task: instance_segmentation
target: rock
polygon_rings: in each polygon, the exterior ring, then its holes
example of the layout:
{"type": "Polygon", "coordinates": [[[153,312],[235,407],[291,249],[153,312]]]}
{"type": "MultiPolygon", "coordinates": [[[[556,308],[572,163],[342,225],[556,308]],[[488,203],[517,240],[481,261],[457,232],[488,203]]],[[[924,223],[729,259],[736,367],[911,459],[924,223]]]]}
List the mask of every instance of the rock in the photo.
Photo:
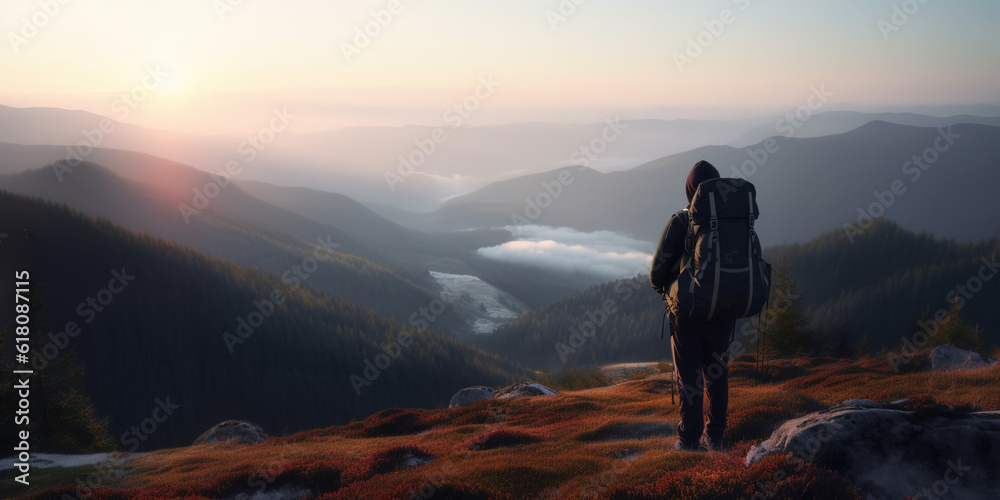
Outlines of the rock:
{"type": "Polygon", "coordinates": [[[490,387],[482,386],[472,386],[460,390],[454,394],[449,403],[449,408],[464,406],[472,403],[478,401],[492,398],[496,394],[496,390],[490,387]]]}
{"type": "Polygon", "coordinates": [[[891,361],[894,370],[903,373],[916,373],[932,371],[946,371],[969,370],[988,368],[996,364],[997,360],[992,358],[984,359],[980,354],[962,349],[949,345],[944,345],[921,351],[909,356],[903,356],[895,358],[891,361]]]}
{"type": "Polygon", "coordinates": [[[193,444],[208,444],[212,445],[221,443],[236,444],[257,444],[269,438],[260,425],[251,422],[236,420],[228,420],[214,426],[197,438],[193,444]]]}
{"type": "Polygon", "coordinates": [[[250,494],[242,493],[232,498],[236,498],[250,500],[278,500],[293,499],[312,498],[311,490],[306,487],[288,484],[277,488],[269,489],[265,491],[263,488],[259,488],[250,494]]]}
{"type": "Polygon", "coordinates": [[[971,499],[1000,498],[1000,452],[1000,411],[965,413],[949,411],[906,412],[894,404],[860,400],[851,400],[840,405],[785,422],[767,440],[751,448],[746,457],[746,464],[751,465],[771,454],[791,453],[798,458],[842,473],[857,486],[863,499],[924,498],[941,497],[971,499]]]}
{"type": "Polygon", "coordinates": [[[527,382],[515,385],[502,389],[493,397],[499,399],[511,399],[520,397],[541,396],[550,396],[558,394],[560,392],[540,384],[527,382]]]}
{"type": "Polygon", "coordinates": [[[971,370],[991,367],[998,362],[996,359],[984,359],[980,354],[948,345],[943,345],[931,349],[930,359],[931,361],[931,371],[971,370]]]}
{"type": "Polygon", "coordinates": [[[432,462],[435,458],[433,456],[421,453],[412,453],[412,452],[402,457],[402,465],[409,467],[413,467],[424,464],[432,462]]]}
{"type": "Polygon", "coordinates": [[[840,406],[848,406],[856,408],[878,408],[883,409],[890,408],[896,403],[886,403],[863,399],[852,399],[843,402],[840,406]]]}
{"type": "Polygon", "coordinates": [[[503,399],[511,399],[520,397],[541,396],[549,396],[559,394],[559,391],[536,383],[528,382],[514,385],[504,388],[499,391],[490,387],[480,386],[474,386],[463,389],[457,392],[451,399],[449,404],[449,408],[462,406],[478,401],[492,398],[503,399]]]}

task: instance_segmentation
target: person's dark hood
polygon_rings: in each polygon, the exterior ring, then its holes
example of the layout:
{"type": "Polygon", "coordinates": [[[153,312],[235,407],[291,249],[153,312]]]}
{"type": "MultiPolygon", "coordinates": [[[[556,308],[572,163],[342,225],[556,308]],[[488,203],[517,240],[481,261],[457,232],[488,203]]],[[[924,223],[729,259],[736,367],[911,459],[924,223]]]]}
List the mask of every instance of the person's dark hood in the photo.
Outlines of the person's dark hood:
{"type": "Polygon", "coordinates": [[[706,161],[702,160],[695,164],[688,176],[686,184],[686,194],[688,203],[690,204],[699,184],[704,181],[721,177],[718,171],[713,165],[706,161]]]}

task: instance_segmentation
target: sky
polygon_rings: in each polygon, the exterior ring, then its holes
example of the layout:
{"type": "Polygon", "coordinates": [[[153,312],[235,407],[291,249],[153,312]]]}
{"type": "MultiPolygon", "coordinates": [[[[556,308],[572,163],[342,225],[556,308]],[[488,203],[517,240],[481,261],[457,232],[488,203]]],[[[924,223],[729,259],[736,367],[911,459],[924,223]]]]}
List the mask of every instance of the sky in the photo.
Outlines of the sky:
{"type": "Polygon", "coordinates": [[[840,102],[860,107],[1000,103],[1000,32],[993,25],[1000,16],[1000,2],[989,0],[847,0],[831,1],[747,0],[677,1],[657,0],[395,0],[391,1],[249,0],[174,0],[167,2],[124,0],[1,0],[0,5],[0,104],[19,107],[44,106],[83,109],[108,116],[122,94],[139,95],[127,120],[152,127],[206,134],[235,134],[273,108],[286,107],[298,116],[296,130],[309,131],[355,126],[442,125],[446,110],[466,104],[463,122],[471,125],[535,121],[566,123],[597,122],[608,116],[631,118],[737,118],[775,112],[802,104],[813,85],[826,85],[840,102]],[[483,81],[494,82],[488,94],[481,87],[483,81]]]}

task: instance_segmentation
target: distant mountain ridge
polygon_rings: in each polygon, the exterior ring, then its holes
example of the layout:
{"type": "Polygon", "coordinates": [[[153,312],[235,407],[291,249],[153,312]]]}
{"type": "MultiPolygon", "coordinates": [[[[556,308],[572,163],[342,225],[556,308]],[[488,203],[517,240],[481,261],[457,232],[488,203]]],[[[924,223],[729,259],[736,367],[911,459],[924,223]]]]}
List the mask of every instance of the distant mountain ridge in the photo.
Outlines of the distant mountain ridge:
{"type": "Polygon", "coordinates": [[[594,174],[571,167],[499,183],[451,201],[432,213],[403,215],[386,211],[385,216],[402,218],[423,229],[502,226],[511,224],[512,214],[524,214],[530,205],[546,197],[545,183],[555,182],[564,170],[575,180],[538,213],[532,222],[586,231],[606,230],[622,232],[652,243],[658,238],[669,216],[686,205],[683,185],[690,168],[699,160],[709,160],[724,176],[747,178],[757,186],[761,215],[757,228],[765,244],[801,242],[858,221],[862,212],[887,216],[910,228],[970,242],[1000,234],[1000,221],[987,214],[1000,213],[1000,197],[995,196],[1000,174],[990,159],[1000,157],[1000,127],[962,123],[944,129],[917,127],[874,121],[846,133],[814,138],[774,138],[744,149],[721,146],[707,146],[652,161],[625,171],[594,174]],[[913,156],[933,158],[918,178],[913,170],[913,156]],[[906,193],[889,197],[885,194],[897,180],[906,193]],[[968,223],[954,224],[953,213],[963,213],[968,223]],[[953,132],[951,143],[938,138],[953,132]],[[943,151],[935,150],[935,144],[948,147],[943,151]],[[480,194],[490,202],[478,201],[480,194]]]}
{"type": "MultiPolygon", "coordinates": [[[[559,166],[603,136],[604,121],[584,124],[566,124],[533,122],[483,126],[415,125],[400,127],[352,127],[329,131],[302,133],[283,131],[262,149],[254,152],[253,169],[242,176],[243,180],[256,180],[287,185],[308,186],[351,195],[355,199],[419,210],[431,209],[442,199],[520,173],[535,173],[559,166]],[[426,156],[402,182],[390,188],[383,175],[398,172],[400,158],[426,156]],[[417,144],[422,142],[429,153],[422,153],[417,144]],[[437,130],[442,141],[430,140],[437,130]]],[[[220,169],[246,149],[246,139],[221,135],[201,136],[146,128],[85,111],[50,108],[16,108],[0,105],[0,141],[28,145],[58,145],[120,149],[150,154],[212,172],[220,169]],[[100,132],[102,123],[112,132],[100,132]]],[[[604,143],[593,160],[596,167],[625,168],[643,161],[707,143],[725,144],[769,119],[755,118],[736,120],[631,120],[623,122],[627,131],[604,143]]],[[[261,110],[260,127],[266,127],[273,110],[261,110]]],[[[608,116],[607,121],[616,121],[618,117],[608,116]]],[[[280,110],[294,115],[295,110],[280,110]]]]}
{"type": "Polygon", "coordinates": [[[996,126],[1000,126],[1000,117],[996,116],[990,117],[965,114],[946,116],[932,116],[910,112],[882,113],[866,113],[847,111],[828,111],[811,115],[796,128],[786,120],[765,125],[755,128],[728,145],[735,147],[742,148],[757,144],[773,136],[782,136],[790,132],[797,138],[809,138],[846,133],[873,121],[881,121],[894,124],[921,127],[944,127],[964,123],[996,126]]]}
{"type": "MultiPolygon", "coordinates": [[[[189,168],[164,172],[149,163],[155,159],[127,154],[110,162],[120,170],[129,168],[136,177],[174,176],[175,185],[147,184],[125,179],[105,167],[87,162],[81,164],[60,183],[49,168],[37,169],[10,176],[0,176],[0,188],[69,205],[89,215],[106,218],[132,230],[164,238],[243,265],[253,265],[277,274],[284,279],[372,308],[402,321],[433,297],[430,280],[423,285],[417,285],[418,275],[404,277],[387,267],[387,261],[373,262],[368,257],[376,257],[377,253],[358,242],[338,228],[305,218],[265,203],[243,192],[236,186],[225,187],[209,206],[187,224],[176,207],[185,200],[182,185],[203,186],[209,179],[206,174],[189,168]],[[304,277],[293,270],[313,253],[320,241],[332,246],[336,252],[304,277]]],[[[94,157],[110,159],[117,156],[112,152],[94,157]]],[[[449,319],[442,323],[442,328],[453,321],[449,319]]]]}

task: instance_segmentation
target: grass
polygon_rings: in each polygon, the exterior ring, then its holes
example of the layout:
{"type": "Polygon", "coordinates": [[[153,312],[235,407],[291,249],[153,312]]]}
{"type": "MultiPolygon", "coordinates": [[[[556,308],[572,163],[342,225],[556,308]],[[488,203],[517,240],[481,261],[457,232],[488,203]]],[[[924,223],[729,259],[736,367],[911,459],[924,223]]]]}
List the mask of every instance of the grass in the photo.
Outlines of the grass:
{"type": "MultiPolygon", "coordinates": [[[[572,390],[556,396],[484,401],[456,409],[390,409],[350,424],[279,437],[251,446],[198,446],[161,450],[128,461],[128,474],[104,478],[89,498],[216,498],[288,487],[308,488],[316,498],[410,498],[415,491],[434,498],[708,498],[723,499],[750,498],[759,492],[768,498],[857,498],[853,486],[838,473],[794,462],[787,456],[772,456],[748,468],[742,462],[748,449],[786,420],[854,398],[888,401],[908,398],[912,409],[934,412],[946,407],[968,410],[1000,410],[1000,366],[977,372],[895,374],[884,359],[852,361],[821,358],[772,361],[763,377],[756,378],[751,361],[734,361],[727,437],[734,445],[729,451],[718,453],[677,452],[673,448],[672,424],[677,421],[677,407],[669,402],[669,373],[652,374],[614,386],[572,390]]],[[[94,468],[33,470],[34,498],[59,498],[64,493],[75,496],[75,480],[94,468]]]]}
{"type": "Polygon", "coordinates": [[[576,390],[607,386],[610,382],[609,378],[598,370],[594,369],[567,368],[556,375],[546,374],[540,375],[538,382],[561,391],[576,390]]]}

